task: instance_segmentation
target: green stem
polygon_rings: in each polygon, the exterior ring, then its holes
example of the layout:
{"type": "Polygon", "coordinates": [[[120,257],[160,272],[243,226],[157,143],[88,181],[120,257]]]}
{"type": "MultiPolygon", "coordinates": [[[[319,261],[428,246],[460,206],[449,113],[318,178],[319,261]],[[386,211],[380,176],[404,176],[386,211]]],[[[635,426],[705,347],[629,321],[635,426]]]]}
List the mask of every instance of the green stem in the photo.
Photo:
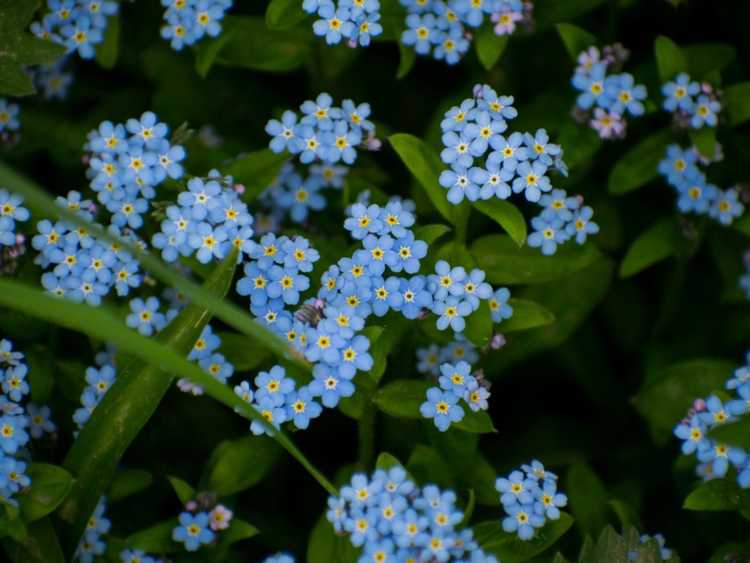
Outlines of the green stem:
{"type": "Polygon", "coordinates": [[[361,418],[358,425],[358,435],[359,439],[358,444],[358,454],[359,464],[363,470],[368,470],[374,457],[375,445],[375,434],[374,430],[376,415],[376,410],[369,394],[365,398],[365,403],[361,418]]]}

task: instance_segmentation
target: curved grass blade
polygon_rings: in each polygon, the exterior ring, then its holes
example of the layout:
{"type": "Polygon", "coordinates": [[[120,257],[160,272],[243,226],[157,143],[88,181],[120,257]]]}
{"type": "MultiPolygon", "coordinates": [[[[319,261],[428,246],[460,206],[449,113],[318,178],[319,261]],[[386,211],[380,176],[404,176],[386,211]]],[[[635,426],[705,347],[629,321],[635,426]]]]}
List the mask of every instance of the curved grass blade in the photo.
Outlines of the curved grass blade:
{"type": "Polygon", "coordinates": [[[214,295],[209,291],[191,281],[181,272],[163,262],[159,258],[140,249],[124,239],[112,235],[100,225],[86,220],[56,204],[52,198],[33,182],[17,173],[5,164],[0,161],[0,184],[9,190],[23,196],[32,212],[60,219],[86,228],[95,238],[117,243],[140,262],[142,266],[153,274],[156,278],[182,292],[188,297],[191,303],[207,310],[230,326],[249,337],[261,341],[276,356],[289,359],[305,371],[310,372],[310,364],[300,355],[292,351],[283,340],[258,323],[241,308],[214,295]]]}

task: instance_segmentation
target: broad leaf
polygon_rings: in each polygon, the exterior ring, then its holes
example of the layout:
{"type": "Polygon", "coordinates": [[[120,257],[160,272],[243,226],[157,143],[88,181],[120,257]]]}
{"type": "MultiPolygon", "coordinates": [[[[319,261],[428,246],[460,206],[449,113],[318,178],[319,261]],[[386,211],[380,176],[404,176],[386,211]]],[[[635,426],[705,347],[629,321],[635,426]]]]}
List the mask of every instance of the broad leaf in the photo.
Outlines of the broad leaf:
{"type": "Polygon", "coordinates": [[[120,19],[119,15],[114,15],[107,18],[107,26],[104,35],[103,41],[96,48],[96,60],[103,68],[108,70],[114,67],[116,63],[119,49],[120,19]]]}
{"type": "Polygon", "coordinates": [[[429,245],[431,244],[452,230],[448,226],[440,224],[433,224],[414,228],[415,240],[422,240],[429,245]]]}
{"type": "Polygon", "coordinates": [[[750,82],[742,82],[727,87],[724,91],[723,103],[725,104],[730,123],[733,127],[750,119],[750,82]]]}
{"type": "Polygon", "coordinates": [[[40,463],[31,463],[27,473],[31,480],[31,487],[18,497],[21,514],[25,522],[33,522],[40,519],[55,510],[63,501],[70,492],[73,485],[73,478],[70,473],[61,467],[55,465],[40,463]]]}
{"type": "Polygon", "coordinates": [[[614,166],[609,176],[608,189],[610,193],[618,195],[632,191],[643,186],[658,177],[657,165],[664,157],[667,146],[674,141],[673,132],[667,128],[649,136],[627,152],[614,166]]]}
{"type": "Polygon", "coordinates": [[[284,163],[289,159],[289,155],[284,153],[276,154],[268,148],[244,154],[222,169],[225,174],[233,176],[235,181],[245,186],[245,191],[241,197],[247,203],[251,203],[271,184],[275,181],[284,163]]]}
{"type": "Polygon", "coordinates": [[[308,542],[307,559],[307,563],[355,563],[358,558],[358,549],[353,546],[350,541],[348,535],[342,535],[336,534],[330,522],[329,523],[324,514],[317,522],[312,531],[308,542]]]}
{"type": "Polygon", "coordinates": [[[126,539],[126,543],[130,549],[139,549],[149,553],[173,553],[184,549],[183,544],[178,544],[172,540],[172,532],[179,524],[177,517],[169,520],[161,522],[131,535],[126,539]]]}
{"type": "Polygon", "coordinates": [[[107,498],[110,503],[121,500],[148,488],[153,482],[153,477],[151,473],[145,470],[133,469],[119,469],[115,475],[107,493],[107,498]]]}
{"type": "Polygon", "coordinates": [[[223,496],[235,494],[248,488],[258,483],[271,471],[281,454],[281,449],[272,439],[264,436],[247,436],[233,440],[225,440],[218,445],[209,458],[206,468],[206,488],[223,496]]]}
{"type": "Polygon", "coordinates": [[[746,510],[750,509],[750,490],[740,488],[734,479],[725,478],[712,480],[699,484],[685,499],[683,507],[688,510],[707,511],[719,511],[746,510]]]}
{"type": "Polygon", "coordinates": [[[184,505],[185,505],[196,498],[196,491],[189,483],[179,478],[172,476],[168,476],[167,478],[180,501],[184,505]]]}
{"type": "Polygon", "coordinates": [[[480,62],[486,70],[490,70],[496,65],[506,48],[510,38],[509,34],[500,36],[495,33],[493,25],[484,25],[476,32],[475,43],[476,51],[480,62]]]}
{"type": "Polygon", "coordinates": [[[529,541],[522,541],[517,536],[503,531],[500,519],[498,519],[478,524],[472,528],[476,540],[483,550],[496,556],[504,563],[520,563],[527,561],[549,549],[559,538],[569,530],[573,523],[573,518],[563,512],[558,520],[548,521],[543,528],[537,530],[535,536],[529,541]]]}
{"type": "Polygon", "coordinates": [[[527,231],[526,220],[516,205],[508,201],[494,198],[486,201],[480,200],[473,203],[475,208],[492,219],[505,230],[518,245],[520,247],[525,242],[527,231]]]}
{"type": "Polygon", "coordinates": [[[540,304],[524,299],[511,298],[508,303],[513,309],[513,314],[511,318],[503,320],[499,326],[499,331],[503,333],[507,333],[531,329],[551,324],[556,321],[553,313],[540,304]]]}
{"type": "Polygon", "coordinates": [[[570,504],[570,509],[583,536],[588,535],[595,535],[603,529],[607,522],[609,511],[607,501],[608,496],[603,484],[599,478],[585,462],[578,462],[571,466],[567,472],[565,490],[568,496],[570,504]]]}
{"type": "Polygon", "coordinates": [[[577,61],[579,54],[592,46],[596,46],[597,42],[596,37],[592,34],[574,25],[567,23],[560,23],[555,25],[568,53],[573,61],[577,61]]]}
{"type": "Polygon", "coordinates": [[[377,407],[385,413],[396,417],[417,419],[421,418],[420,409],[421,404],[426,401],[426,391],[432,386],[429,382],[421,380],[409,380],[403,379],[391,382],[379,389],[373,398],[373,400],[377,407]]]}
{"type": "Polygon", "coordinates": [[[750,450],[750,417],[746,414],[739,417],[736,421],[718,426],[711,430],[709,436],[721,442],[741,447],[746,450],[750,450]]]}
{"type": "Polygon", "coordinates": [[[292,27],[307,17],[307,15],[302,9],[302,3],[298,0],[271,0],[266,9],[265,18],[266,26],[272,30],[283,30],[292,27]]]}
{"type": "Polygon", "coordinates": [[[632,244],[628,250],[620,266],[619,275],[624,278],[632,276],[654,264],[678,253],[682,239],[676,223],[672,218],[664,218],[642,233],[632,244]]]}
{"type": "Polygon", "coordinates": [[[681,72],[688,72],[688,62],[686,57],[678,45],[668,38],[664,36],[660,36],[655,39],[654,47],[655,55],[660,79],[662,83],[672,80],[681,72]]]}
{"type": "Polygon", "coordinates": [[[493,324],[490,309],[486,300],[480,301],[478,309],[466,318],[466,325],[464,333],[467,339],[480,348],[488,344],[493,334],[493,324]]]}

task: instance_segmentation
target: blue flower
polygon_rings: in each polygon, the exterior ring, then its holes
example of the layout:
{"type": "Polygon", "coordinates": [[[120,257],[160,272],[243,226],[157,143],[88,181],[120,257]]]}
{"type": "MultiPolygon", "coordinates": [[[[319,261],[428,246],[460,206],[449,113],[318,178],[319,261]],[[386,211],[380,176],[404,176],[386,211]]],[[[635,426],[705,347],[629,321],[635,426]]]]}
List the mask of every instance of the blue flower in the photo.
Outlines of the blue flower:
{"type": "Polygon", "coordinates": [[[255,384],[257,388],[256,395],[256,400],[261,401],[264,399],[269,399],[274,407],[280,407],[286,403],[286,397],[292,393],[295,388],[295,384],[294,380],[287,378],[283,367],[276,365],[271,368],[268,372],[260,372],[255,379],[255,384]]]}
{"type": "Polygon", "coordinates": [[[470,364],[464,361],[460,361],[455,364],[445,363],[440,366],[441,375],[438,381],[442,390],[453,392],[458,398],[463,398],[467,390],[471,384],[477,381],[471,374],[471,368],[470,364]]]}
{"type": "Polygon", "coordinates": [[[401,278],[400,281],[399,291],[401,295],[401,305],[400,312],[408,319],[413,320],[418,318],[424,310],[430,309],[433,305],[433,300],[431,292],[427,289],[427,279],[423,276],[414,276],[411,278],[401,278]]]}
{"type": "Polygon", "coordinates": [[[699,84],[695,81],[691,81],[689,76],[685,73],[680,73],[676,78],[674,82],[668,82],[662,86],[662,93],[666,98],[662,106],[666,111],[673,112],[678,109],[686,111],[691,111],[694,103],[692,97],[698,94],[700,90],[699,84]]]}
{"type": "Polygon", "coordinates": [[[314,380],[309,384],[308,388],[312,397],[320,397],[323,405],[328,408],[335,408],[342,397],[349,397],[354,394],[355,388],[351,381],[335,373],[327,366],[323,364],[317,364],[313,370],[314,380]]]}
{"type": "Polygon", "coordinates": [[[216,353],[208,357],[201,359],[199,362],[200,367],[207,373],[222,383],[226,383],[226,380],[234,373],[234,366],[230,363],[226,361],[223,355],[216,353]]]}
{"type": "MultiPolygon", "coordinates": [[[[575,74],[572,80],[572,85],[578,90],[582,92],[578,97],[576,102],[579,107],[584,110],[590,109],[595,103],[599,102],[604,93],[604,83],[606,72],[606,63],[596,63],[591,68],[588,74],[575,74]]],[[[606,105],[602,108],[608,109],[606,105]]]]}
{"type": "Polygon", "coordinates": [[[529,133],[524,133],[524,142],[527,147],[527,153],[530,160],[538,160],[546,166],[551,166],[556,158],[560,157],[562,152],[560,146],[555,144],[549,143],[549,137],[545,129],[539,129],[533,136],[529,133]]]}
{"type": "Polygon", "coordinates": [[[547,255],[551,255],[555,253],[557,249],[557,245],[566,241],[568,237],[565,231],[563,223],[558,219],[547,219],[542,216],[539,216],[532,219],[531,223],[534,230],[528,237],[527,242],[530,247],[537,248],[541,248],[542,254],[547,255]]]}
{"type": "Polygon", "coordinates": [[[296,152],[290,149],[291,144],[296,143],[296,139],[294,131],[297,125],[297,115],[293,112],[288,110],[283,113],[280,121],[273,119],[269,120],[265,127],[265,131],[273,137],[269,144],[269,146],[274,153],[280,153],[287,149],[290,152],[296,152]]]}
{"type": "Polygon", "coordinates": [[[559,508],[567,505],[567,496],[561,493],[557,492],[557,484],[553,479],[545,481],[541,490],[537,494],[537,499],[535,503],[535,508],[536,512],[543,515],[547,518],[553,520],[557,520],[560,516],[560,512],[559,508]]]}
{"type": "Polygon", "coordinates": [[[152,557],[147,555],[141,550],[134,550],[126,549],[121,551],[119,556],[122,563],[156,563],[156,559],[152,557]]]}
{"type": "Polygon", "coordinates": [[[457,162],[452,165],[452,170],[444,170],[439,177],[439,182],[441,186],[448,189],[447,199],[455,205],[459,204],[465,197],[470,201],[475,201],[479,199],[480,191],[478,184],[484,184],[488,179],[488,175],[486,171],[477,167],[473,167],[469,169],[457,162]]]}
{"type": "Polygon", "coordinates": [[[506,509],[515,505],[527,505],[531,504],[538,489],[538,485],[521,471],[515,470],[506,478],[498,478],[495,484],[495,488],[500,494],[500,501],[506,509]]]}
{"type": "Polygon", "coordinates": [[[585,243],[586,239],[589,234],[595,234],[599,232],[599,226],[591,220],[593,214],[593,210],[590,206],[585,206],[576,211],[571,221],[565,228],[567,235],[571,237],[575,236],[575,240],[579,244],[585,243]]]}
{"type": "Polygon", "coordinates": [[[630,115],[635,116],[643,115],[645,109],[642,101],[646,99],[647,93],[645,86],[641,85],[636,85],[633,76],[627,73],[609,76],[605,81],[605,94],[612,101],[608,104],[610,111],[622,115],[627,111],[630,115]]]}
{"type": "Polygon", "coordinates": [[[401,35],[401,42],[405,45],[414,47],[417,54],[424,55],[429,54],[432,46],[440,42],[442,38],[442,33],[437,27],[437,20],[433,14],[428,13],[422,16],[415,14],[409,14],[405,21],[407,28],[401,35]]]}
{"type": "Polygon", "coordinates": [[[693,114],[690,123],[692,128],[698,129],[704,126],[715,127],[717,123],[717,115],[721,109],[721,105],[718,101],[710,99],[707,95],[700,95],[697,100],[693,110],[693,114]]]}
{"type": "Polygon", "coordinates": [[[363,240],[368,233],[378,234],[383,228],[383,223],[380,219],[381,208],[375,204],[367,206],[360,203],[355,203],[351,208],[349,213],[350,217],[345,220],[344,227],[351,232],[351,236],[358,240],[363,240]]]}
{"type": "Polygon", "coordinates": [[[690,419],[689,423],[683,422],[675,427],[674,433],[679,439],[683,440],[682,449],[683,454],[689,455],[699,450],[708,449],[711,445],[706,436],[707,430],[705,423],[702,421],[700,416],[695,415],[690,419]]]}
{"type": "Polygon", "coordinates": [[[488,299],[492,294],[492,289],[490,285],[485,282],[485,272],[475,268],[470,271],[464,281],[464,296],[471,306],[474,311],[479,307],[479,301],[488,299]]]}
{"type": "Polygon", "coordinates": [[[340,160],[348,164],[353,164],[357,156],[356,148],[361,142],[361,135],[358,129],[352,128],[351,130],[346,120],[339,120],[335,122],[333,130],[325,133],[323,139],[327,148],[324,156],[324,160],[331,163],[335,163],[340,160]]]}
{"type": "Polygon", "coordinates": [[[337,9],[333,3],[327,3],[321,5],[318,10],[318,15],[321,19],[315,21],[313,25],[313,30],[316,35],[325,37],[326,43],[330,45],[339,43],[343,37],[348,39],[354,31],[354,24],[349,20],[350,14],[349,9],[341,7],[337,9]]]}
{"type": "Polygon", "coordinates": [[[205,512],[200,512],[194,515],[187,512],[182,512],[179,516],[179,525],[172,530],[172,538],[175,542],[184,543],[186,551],[197,551],[203,545],[207,545],[213,541],[215,534],[210,530],[209,525],[210,516],[205,512]]]}
{"type": "Polygon", "coordinates": [[[489,306],[493,322],[497,324],[498,323],[505,319],[511,318],[513,314],[513,309],[508,303],[510,296],[510,292],[506,287],[496,289],[489,301],[489,306]]]}
{"type": "MultiPolygon", "coordinates": [[[[260,413],[264,420],[275,428],[278,429],[282,423],[287,422],[287,411],[284,405],[276,405],[272,399],[267,396],[260,398],[256,394],[256,402],[254,406],[260,413]]],[[[255,435],[269,434],[267,428],[259,421],[253,420],[250,427],[251,432],[255,435]]]]}
{"type": "Polygon", "coordinates": [[[441,122],[441,128],[443,132],[454,131],[461,132],[466,125],[469,118],[473,117],[473,113],[472,111],[475,105],[475,101],[472,99],[467,99],[462,102],[460,106],[455,106],[446,112],[444,118],[441,122]]]}
{"type": "Polygon", "coordinates": [[[539,201],[542,192],[550,191],[551,187],[549,178],[545,175],[548,167],[540,160],[532,163],[528,162],[523,162],[519,164],[516,170],[517,176],[512,185],[514,194],[524,192],[525,196],[528,201],[535,202],[539,201]]]}
{"type": "Polygon", "coordinates": [[[373,358],[368,352],[370,344],[369,339],[363,335],[358,335],[342,348],[341,355],[341,362],[338,366],[338,372],[341,377],[348,379],[352,379],[356,373],[357,370],[365,372],[369,371],[372,367],[373,363],[373,358]]]}
{"type": "Polygon", "coordinates": [[[544,523],[544,517],[535,512],[532,504],[516,504],[505,509],[510,515],[503,520],[502,525],[504,531],[511,533],[515,532],[521,540],[527,541],[533,537],[535,532],[535,528],[541,528],[544,523]]]}
{"type": "Polygon", "coordinates": [[[0,133],[7,131],[14,131],[18,130],[20,126],[19,115],[19,105],[11,103],[4,99],[0,98],[0,133]]]}
{"type": "Polygon", "coordinates": [[[464,415],[463,409],[457,405],[459,398],[451,392],[443,391],[435,386],[427,390],[426,400],[420,407],[420,413],[425,418],[431,418],[438,429],[442,432],[446,431],[452,423],[456,423],[463,419],[464,415]]]}
{"type": "Polygon", "coordinates": [[[26,416],[12,416],[7,414],[0,417],[0,449],[7,454],[15,454],[17,450],[28,442],[29,438],[27,433],[24,429],[26,425],[26,416]]]}
{"type": "Polygon", "coordinates": [[[709,215],[724,225],[728,225],[732,223],[734,219],[742,215],[744,211],[744,206],[739,200],[739,195],[736,189],[731,188],[724,191],[719,194],[709,212],[709,215]]]}
{"type": "Polygon", "coordinates": [[[468,168],[472,166],[474,158],[482,155],[481,144],[478,147],[472,148],[473,142],[478,135],[479,130],[475,124],[469,122],[460,133],[449,131],[443,134],[442,138],[442,142],[445,147],[440,154],[441,160],[446,164],[454,164],[463,168],[468,168]]]}
{"type": "Polygon", "coordinates": [[[166,325],[166,320],[163,314],[158,312],[159,302],[156,297],[150,297],[144,301],[142,298],[136,298],[130,301],[129,305],[132,312],[125,320],[128,327],[137,329],[140,334],[147,336],[159,331],[166,325]]]}

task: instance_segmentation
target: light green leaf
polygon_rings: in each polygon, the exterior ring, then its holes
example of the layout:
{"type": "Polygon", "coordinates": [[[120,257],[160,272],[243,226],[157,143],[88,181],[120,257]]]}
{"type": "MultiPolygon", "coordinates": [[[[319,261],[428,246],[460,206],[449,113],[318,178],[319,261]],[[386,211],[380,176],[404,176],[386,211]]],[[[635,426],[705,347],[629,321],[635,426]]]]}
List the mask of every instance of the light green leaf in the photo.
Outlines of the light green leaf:
{"type": "Polygon", "coordinates": [[[655,56],[661,82],[664,83],[673,79],[681,72],[688,72],[688,62],[686,57],[678,45],[668,38],[664,36],[658,36],[655,41],[654,46],[655,56]]]}
{"type": "Polygon", "coordinates": [[[684,503],[683,507],[688,510],[705,511],[721,511],[744,510],[750,509],[750,490],[740,488],[734,479],[715,479],[700,484],[689,494],[684,503]]]}
{"type": "Polygon", "coordinates": [[[271,0],[266,10],[265,15],[266,26],[271,30],[283,30],[294,26],[306,18],[307,14],[302,9],[302,3],[298,0],[271,0]]]}
{"type": "Polygon", "coordinates": [[[503,333],[507,333],[531,329],[551,324],[556,321],[554,314],[543,306],[535,302],[524,299],[511,298],[508,303],[513,309],[513,314],[510,319],[506,319],[501,322],[499,330],[503,333]]]}
{"type": "Polygon", "coordinates": [[[603,484],[599,478],[585,462],[577,462],[570,467],[567,473],[565,490],[570,502],[570,509],[583,536],[599,534],[607,523],[609,511],[607,502],[608,496],[603,484]]]}
{"type": "Polygon", "coordinates": [[[750,119],[750,82],[742,82],[727,87],[724,91],[723,103],[726,107],[726,110],[729,117],[729,121],[732,126],[736,126],[750,119]]]}
{"type": "Polygon", "coordinates": [[[619,276],[624,278],[632,276],[660,261],[677,254],[680,248],[681,236],[675,221],[671,218],[666,218],[661,220],[641,234],[632,244],[628,250],[620,266],[619,276]]]}
{"type": "Polygon", "coordinates": [[[21,515],[25,522],[29,523],[40,519],[55,510],[63,501],[70,492],[73,484],[73,478],[71,474],[61,467],[55,465],[40,463],[30,463],[27,473],[32,482],[31,487],[18,497],[21,515]]]}
{"type": "Polygon", "coordinates": [[[417,227],[414,231],[416,241],[417,240],[422,240],[430,245],[450,231],[450,227],[442,224],[434,224],[432,225],[428,225],[417,227]]]}
{"type": "Polygon", "coordinates": [[[172,476],[168,476],[167,478],[180,501],[184,505],[196,498],[196,491],[192,486],[182,479],[172,476]]]}
{"type": "Polygon", "coordinates": [[[107,493],[107,498],[110,503],[121,500],[148,488],[153,482],[153,477],[151,473],[147,471],[138,469],[119,469],[115,475],[107,493]]]}
{"type": "Polygon", "coordinates": [[[466,432],[477,434],[493,433],[497,432],[489,415],[486,411],[473,411],[464,404],[459,404],[464,412],[464,416],[462,420],[451,425],[466,432]]]}
{"type": "Polygon", "coordinates": [[[573,61],[576,61],[580,53],[592,46],[596,46],[597,40],[594,35],[574,25],[567,23],[560,23],[555,25],[568,53],[573,61]]]}
{"type": "Polygon", "coordinates": [[[618,195],[625,194],[641,187],[658,177],[658,164],[664,157],[667,146],[674,141],[671,129],[663,129],[646,138],[625,154],[614,166],[609,176],[608,189],[610,193],[618,195]]]}
{"type": "Polygon", "coordinates": [[[221,442],[212,453],[206,467],[206,488],[223,496],[235,494],[244,490],[260,482],[271,470],[280,457],[281,451],[279,447],[272,439],[265,436],[247,436],[240,438],[221,442]]]}
{"type": "Polygon", "coordinates": [[[479,200],[473,203],[475,208],[492,219],[505,230],[518,245],[520,247],[525,242],[527,231],[527,227],[525,218],[518,208],[512,203],[507,201],[494,198],[489,200],[479,200]]]}
{"type": "Polygon", "coordinates": [[[495,284],[518,284],[541,283],[559,280],[588,266],[601,255],[594,245],[588,244],[582,246],[570,244],[562,246],[553,256],[543,256],[539,250],[525,246],[521,248],[507,235],[488,235],[475,240],[470,249],[478,267],[486,272],[488,282],[495,284]]]}
{"type": "Polygon", "coordinates": [[[387,414],[395,417],[417,419],[421,418],[420,409],[421,404],[426,401],[426,393],[429,387],[431,386],[429,382],[421,380],[407,380],[404,379],[391,382],[379,389],[373,398],[374,402],[379,409],[387,414]]]}
{"type": "Polygon", "coordinates": [[[249,204],[253,202],[269,185],[275,181],[284,163],[289,159],[289,155],[284,153],[277,154],[266,148],[246,154],[238,158],[223,168],[225,174],[233,176],[236,182],[245,186],[245,191],[242,195],[242,200],[249,204]]]}
{"type": "Polygon", "coordinates": [[[114,15],[107,18],[107,22],[103,40],[96,48],[96,60],[103,68],[108,70],[114,67],[118,58],[119,44],[120,20],[119,15],[114,15]]]}
{"type": "Polygon", "coordinates": [[[475,46],[479,60],[484,68],[488,70],[492,69],[499,60],[506,48],[510,38],[509,34],[500,36],[494,33],[494,25],[484,25],[476,31],[475,46]]]}
{"type": "Polygon", "coordinates": [[[634,406],[648,422],[655,441],[659,444],[664,444],[669,440],[674,426],[684,415],[697,397],[705,397],[724,387],[724,382],[731,376],[735,367],[734,363],[722,359],[702,358],[671,365],[654,374],[633,399],[634,406]]]}
{"type": "Polygon", "coordinates": [[[324,515],[317,522],[310,535],[307,552],[307,563],[356,563],[358,556],[358,549],[353,546],[350,541],[348,536],[336,534],[333,528],[324,515]]]}
{"type": "Polygon", "coordinates": [[[403,467],[399,460],[394,456],[386,452],[382,452],[378,457],[375,464],[376,469],[387,470],[391,469],[393,467],[403,467]]]}
{"type": "Polygon", "coordinates": [[[447,191],[439,184],[439,176],[444,167],[437,153],[420,139],[409,134],[395,134],[388,137],[389,142],[412,174],[420,183],[433,205],[446,220],[453,223],[454,212],[452,206],[446,198],[447,191]]]}
{"type": "Polygon", "coordinates": [[[478,524],[472,528],[476,540],[483,550],[496,556],[504,563],[520,563],[527,561],[549,549],[557,540],[569,530],[573,523],[573,518],[563,511],[558,520],[550,521],[542,528],[538,529],[534,537],[529,541],[519,540],[516,534],[511,534],[503,531],[500,519],[485,522],[478,524]]]}
{"type": "MultiPolygon", "coordinates": [[[[407,463],[407,469],[414,477],[416,483],[433,483],[445,488],[453,488],[455,483],[450,464],[433,448],[425,446],[421,444],[417,444],[413,450],[407,463]]],[[[432,424],[432,421],[426,421],[425,424],[432,424]]]]}

